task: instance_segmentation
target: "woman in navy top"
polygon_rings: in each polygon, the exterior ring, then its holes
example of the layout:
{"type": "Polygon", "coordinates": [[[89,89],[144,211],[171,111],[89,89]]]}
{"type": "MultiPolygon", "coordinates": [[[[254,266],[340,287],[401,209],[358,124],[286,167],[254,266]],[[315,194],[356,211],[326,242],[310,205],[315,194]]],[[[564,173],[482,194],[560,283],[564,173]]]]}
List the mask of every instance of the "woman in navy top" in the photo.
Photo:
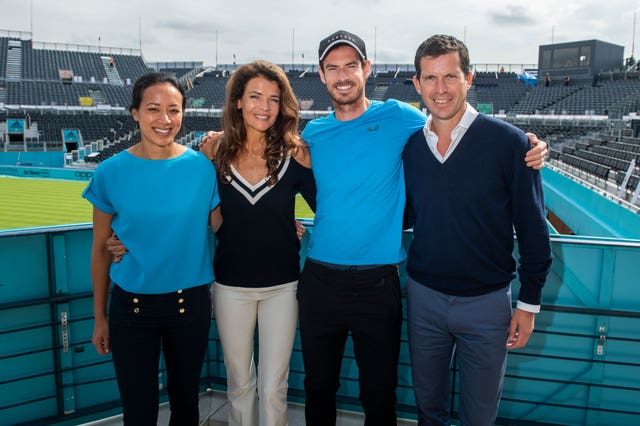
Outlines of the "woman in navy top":
{"type": "Polygon", "coordinates": [[[264,61],[257,61],[242,66],[233,73],[226,87],[226,103],[223,118],[223,134],[217,142],[210,142],[204,147],[216,164],[221,200],[222,225],[217,232],[218,244],[215,255],[214,312],[223,350],[227,375],[230,425],[287,425],[286,401],[289,365],[297,323],[296,289],[300,270],[299,252],[300,248],[294,217],[295,197],[300,192],[315,211],[315,187],[308,150],[300,138],[298,129],[299,105],[284,72],[277,65],[264,61]],[[256,323],[259,331],[259,365],[256,372],[253,349],[256,323]]]}

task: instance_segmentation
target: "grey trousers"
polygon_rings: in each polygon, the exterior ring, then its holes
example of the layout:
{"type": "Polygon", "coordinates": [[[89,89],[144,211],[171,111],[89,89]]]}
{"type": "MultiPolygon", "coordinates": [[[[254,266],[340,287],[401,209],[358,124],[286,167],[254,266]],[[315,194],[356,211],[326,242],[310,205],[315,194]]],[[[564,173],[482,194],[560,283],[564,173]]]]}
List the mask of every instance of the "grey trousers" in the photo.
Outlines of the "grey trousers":
{"type": "Polygon", "coordinates": [[[512,311],[510,286],[484,295],[467,297],[452,296],[439,292],[408,278],[406,285],[408,314],[408,332],[414,389],[418,411],[418,425],[448,425],[450,421],[450,395],[451,381],[450,366],[454,349],[457,354],[460,384],[459,413],[460,425],[493,425],[496,417],[501,396],[507,356],[506,344],[512,311]]]}

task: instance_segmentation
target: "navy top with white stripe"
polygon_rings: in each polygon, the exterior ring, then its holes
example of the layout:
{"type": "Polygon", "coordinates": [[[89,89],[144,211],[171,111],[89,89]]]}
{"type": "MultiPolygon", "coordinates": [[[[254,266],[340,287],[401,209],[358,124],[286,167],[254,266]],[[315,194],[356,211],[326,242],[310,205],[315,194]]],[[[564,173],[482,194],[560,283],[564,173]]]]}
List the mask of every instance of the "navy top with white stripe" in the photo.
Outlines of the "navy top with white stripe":
{"type": "Polygon", "coordinates": [[[231,169],[233,176],[229,183],[218,182],[223,220],[223,224],[216,234],[218,241],[214,262],[216,281],[224,285],[244,287],[265,287],[287,283],[298,279],[300,271],[300,262],[299,257],[300,243],[296,233],[294,211],[296,194],[301,193],[311,208],[315,211],[316,195],[315,182],[311,170],[301,165],[290,156],[280,163],[278,170],[278,182],[272,186],[268,186],[265,179],[253,185],[246,181],[235,169],[231,169]]]}

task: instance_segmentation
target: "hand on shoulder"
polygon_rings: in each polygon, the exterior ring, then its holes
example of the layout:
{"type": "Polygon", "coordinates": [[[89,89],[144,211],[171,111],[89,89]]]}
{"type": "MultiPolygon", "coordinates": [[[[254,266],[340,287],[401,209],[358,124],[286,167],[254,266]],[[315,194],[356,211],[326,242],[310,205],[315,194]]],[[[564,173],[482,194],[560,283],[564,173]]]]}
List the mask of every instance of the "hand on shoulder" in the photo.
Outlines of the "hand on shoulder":
{"type": "Polygon", "coordinates": [[[198,145],[199,149],[205,156],[211,160],[215,157],[217,151],[220,138],[223,134],[222,132],[209,131],[202,139],[202,140],[198,145]]]}
{"type": "Polygon", "coordinates": [[[538,139],[536,135],[532,133],[526,133],[528,139],[530,144],[533,148],[527,152],[525,157],[525,161],[528,167],[531,167],[535,170],[539,170],[545,167],[545,158],[548,153],[547,143],[542,140],[538,139]]]}
{"type": "Polygon", "coordinates": [[[307,144],[301,139],[299,139],[299,143],[298,147],[292,154],[292,156],[298,163],[307,168],[311,168],[311,158],[309,150],[307,144]]]}

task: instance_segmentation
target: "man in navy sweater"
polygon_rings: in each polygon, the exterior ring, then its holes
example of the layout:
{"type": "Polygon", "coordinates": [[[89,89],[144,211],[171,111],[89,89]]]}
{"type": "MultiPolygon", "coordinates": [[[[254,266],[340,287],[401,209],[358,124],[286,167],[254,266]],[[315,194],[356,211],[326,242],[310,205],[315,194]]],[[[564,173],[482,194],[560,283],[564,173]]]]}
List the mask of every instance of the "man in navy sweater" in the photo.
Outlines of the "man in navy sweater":
{"type": "Polygon", "coordinates": [[[540,173],[526,166],[521,160],[528,149],[527,137],[522,131],[506,123],[478,113],[466,101],[466,94],[472,82],[467,47],[451,36],[436,35],[423,42],[416,51],[414,84],[431,114],[425,126],[411,137],[403,153],[410,216],[414,226],[414,238],[408,254],[407,272],[408,330],[415,393],[419,414],[419,425],[449,425],[449,365],[455,347],[460,374],[460,393],[459,412],[461,425],[493,425],[497,414],[506,364],[507,350],[524,347],[534,328],[534,314],[539,311],[542,290],[552,259],[545,216],[540,173]],[[515,277],[516,263],[512,256],[515,228],[520,256],[518,271],[521,286],[516,309],[512,312],[510,281],[515,277]]]}

